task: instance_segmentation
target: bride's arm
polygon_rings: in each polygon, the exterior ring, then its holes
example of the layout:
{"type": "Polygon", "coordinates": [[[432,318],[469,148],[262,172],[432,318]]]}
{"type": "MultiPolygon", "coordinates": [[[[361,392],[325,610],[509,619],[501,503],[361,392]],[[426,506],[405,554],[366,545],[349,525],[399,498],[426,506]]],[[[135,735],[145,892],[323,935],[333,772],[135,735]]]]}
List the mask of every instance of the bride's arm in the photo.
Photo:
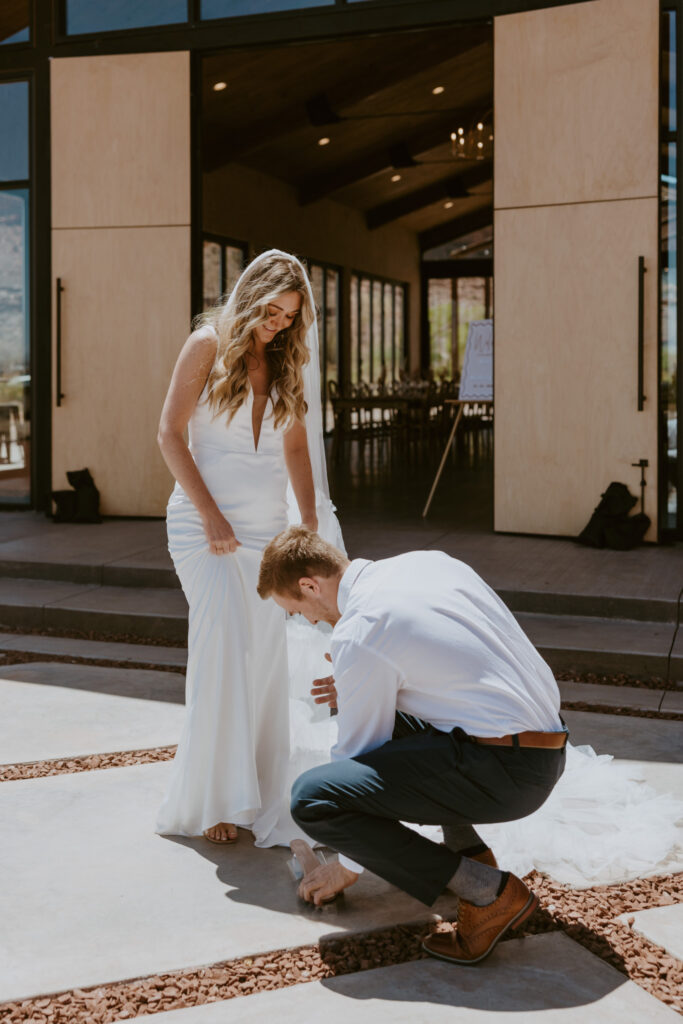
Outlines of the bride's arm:
{"type": "Polygon", "coordinates": [[[318,528],[314,487],[305,426],[297,421],[284,434],[284,452],[288,473],[301,515],[303,525],[314,531],[318,528]]]}
{"type": "Polygon", "coordinates": [[[157,440],[167,466],[200,515],[210,548],[215,554],[234,550],[238,543],[230,525],[224,518],[202,478],[186,443],[184,433],[204,386],[214,361],[216,352],[216,338],[210,328],[200,328],[189,336],[178,358],[161,414],[157,440]]]}

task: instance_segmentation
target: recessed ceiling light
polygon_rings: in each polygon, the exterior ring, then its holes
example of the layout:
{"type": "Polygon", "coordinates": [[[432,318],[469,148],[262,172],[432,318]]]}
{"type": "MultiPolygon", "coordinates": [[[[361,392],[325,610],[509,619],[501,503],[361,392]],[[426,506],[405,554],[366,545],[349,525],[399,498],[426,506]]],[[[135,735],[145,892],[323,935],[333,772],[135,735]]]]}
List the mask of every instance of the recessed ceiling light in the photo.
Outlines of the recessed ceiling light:
{"type": "Polygon", "coordinates": [[[455,141],[457,137],[456,133],[452,131],[450,135],[451,141],[455,141]]]}
{"type": "Polygon", "coordinates": [[[439,95],[443,93],[445,91],[445,87],[441,86],[437,86],[432,89],[432,93],[435,95],[439,95]]]}
{"type": "Polygon", "coordinates": [[[451,209],[454,205],[453,201],[450,200],[445,203],[444,204],[444,208],[447,209],[451,209]]]}
{"type": "Polygon", "coordinates": [[[399,174],[395,174],[391,176],[391,181],[395,183],[401,180],[401,175],[399,174]]]}
{"type": "Polygon", "coordinates": [[[477,125],[477,129],[480,131],[483,130],[483,123],[479,122],[477,125]]]}
{"type": "Polygon", "coordinates": [[[459,127],[458,130],[458,135],[462,136],[464,133],[464,129],[461,127],[459,127]]]}
{"type": "Polygon", "coordinates": [[[329,144],[330,142],[330,138],[328,137],[323,137],[318,140],[318,145],[321,146],[325,146],[329,144]]]}
{"type": "Polygon", "coordinates": [[[221,91],[227,88],[227,83],[224,81],[221,81],[214,83],[213,88],[214,91],[221,91]]]}

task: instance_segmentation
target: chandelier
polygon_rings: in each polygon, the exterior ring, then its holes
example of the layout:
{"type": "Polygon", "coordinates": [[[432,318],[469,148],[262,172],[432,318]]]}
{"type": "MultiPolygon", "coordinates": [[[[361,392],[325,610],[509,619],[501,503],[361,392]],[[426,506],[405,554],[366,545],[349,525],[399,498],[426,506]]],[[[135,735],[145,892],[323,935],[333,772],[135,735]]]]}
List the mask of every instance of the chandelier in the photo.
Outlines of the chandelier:
{"type": "Polygon", "coordinates": [[[476,160],[486,160],[491,158],[493,151],[493,124],[487,119],[488,115],[469,127],[460,126],[450,134],[452,156],[457,159],[476,160]]]}

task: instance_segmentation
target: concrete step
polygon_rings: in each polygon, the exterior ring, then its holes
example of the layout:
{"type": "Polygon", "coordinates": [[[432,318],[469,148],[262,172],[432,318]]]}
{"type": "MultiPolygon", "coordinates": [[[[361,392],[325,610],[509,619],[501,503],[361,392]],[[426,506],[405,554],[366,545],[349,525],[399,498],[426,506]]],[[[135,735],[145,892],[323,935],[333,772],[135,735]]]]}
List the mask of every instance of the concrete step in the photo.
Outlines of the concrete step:
{"type": "Polygon", "coordinates": [[[19,651],[32,654],[140,664],[156,667],[185,667],[187,662],[187,647],[168,647],[160,645],[137,644],[90,640],[34,634],[0,633],[0,651],[19,651]]]}
{"type": "Polygon", "coordinates": [[[53,580],[13,579],[0,579],[0,626],[51,628],[66,630],[133,635],[137,637],[180,642],[187,640],[187,604],[182,591],[165,588],[90,586],[53,580]]]}
{"type": "Polygon", "coordinates": [[[683,680],[683,630],[679,631],[669,667],[668,656],[675,630],[674,623],[648,622],[579,616],[516,613],[517,619],[538,650],[555,671],[594,672],[600,674],[626,673],[630,675],[666,678],[668,672],[671,680],[683,680]]]}
{"type": "MultiPolygon", "coordinates": [[[[175,643],[185,641],[187,633],[187,605],[182,591],[170,588],[133,587],[86,585],[60,580],[0,579],[0,626],[25,627],[131,635],[145,639],[160,639],[175,643]]],[[[649,622],[580,616],[517,613],[518,619],[530,638],[555,671],[593,672],[602,674],[625,673],[636,676],[667,676],[667,657],[675,629],[673,623],[649,622]]],[[[42,638],[34,645],[49,639],[54,649],[21,646],[10,638],[4,638],[0,644],[12,644],[8,649],[77,655],[70,641],[58,650],[57,638],[42,638]]],[[[670,680],[683,680],[683,638],[681,629],[671,659],[670,680]]],[[[142,656],[140,647],[129,649],[128,659],[163,665],[156,648],[142,656]]],[[[130,645],[105,645],[98,650],[110,650],[101,656],[116,661],[130,645]]]]}

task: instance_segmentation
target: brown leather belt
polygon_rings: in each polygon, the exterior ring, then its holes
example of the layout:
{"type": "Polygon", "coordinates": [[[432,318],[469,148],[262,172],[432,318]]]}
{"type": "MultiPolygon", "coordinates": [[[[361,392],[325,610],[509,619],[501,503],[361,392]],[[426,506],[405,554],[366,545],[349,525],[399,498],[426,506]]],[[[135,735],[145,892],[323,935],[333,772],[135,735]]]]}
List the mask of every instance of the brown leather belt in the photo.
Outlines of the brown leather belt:
{"type": "Polygon", "coordinates": [[[514,735],[507,735],[499,737],[470,737],[473,741],[479,744],[511,747],[515,745],[515,739],[520,747],[551,748],[561,749],[565,747],[568,735],[566,731],[560,732],[541,732],[527,731],[514,735]]]}

